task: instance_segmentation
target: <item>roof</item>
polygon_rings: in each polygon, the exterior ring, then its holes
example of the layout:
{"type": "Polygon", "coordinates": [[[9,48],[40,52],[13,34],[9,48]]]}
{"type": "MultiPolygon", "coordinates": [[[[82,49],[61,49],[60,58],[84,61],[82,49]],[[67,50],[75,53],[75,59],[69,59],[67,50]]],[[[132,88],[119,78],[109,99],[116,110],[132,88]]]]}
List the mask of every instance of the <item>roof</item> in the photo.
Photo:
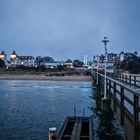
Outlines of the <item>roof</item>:
{"type": "Polygon", "coordinates": [[[34,58],[33,56],[18,56],[18,59],[23,60],[30,60],[34,58]]]}
{"type": "Polygon", "coordinates": [[[17,55],[15,51],[16,50],[14,50],[11,55],[17,55]]]}
{"type": "Polygon", "coordinates": [[[6,55],[4,51],[2,51],[0,55],[6,55]]]}

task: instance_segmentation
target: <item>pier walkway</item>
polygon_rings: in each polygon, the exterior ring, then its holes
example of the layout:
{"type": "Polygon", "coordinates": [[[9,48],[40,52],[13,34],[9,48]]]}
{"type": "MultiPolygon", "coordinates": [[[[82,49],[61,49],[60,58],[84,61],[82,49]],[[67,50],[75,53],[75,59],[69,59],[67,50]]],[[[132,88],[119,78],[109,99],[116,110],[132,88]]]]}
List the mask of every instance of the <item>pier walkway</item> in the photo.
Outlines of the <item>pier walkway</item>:
{"type": "MultiPolygon", "coordinates": [[[[110,102],[110,106],[112,110],[116,115],[120,121],[120,123],[124,129],[125,135],[125,139],[128,140],[140,140],[140,80],[140,76],[132,75],[121,75],[118,77],[109,77],[108,75],[106,80],[107,82],[106,88],[107,86],[107,98],[108,98],[110,102]]],[[[104,74],[99,73],[93,70],[91,72],[93,78],[96,82],[98,77],[98,83],[97,83],[99,91],[100,97],[102,97],[104,89],[104,74]]]]}

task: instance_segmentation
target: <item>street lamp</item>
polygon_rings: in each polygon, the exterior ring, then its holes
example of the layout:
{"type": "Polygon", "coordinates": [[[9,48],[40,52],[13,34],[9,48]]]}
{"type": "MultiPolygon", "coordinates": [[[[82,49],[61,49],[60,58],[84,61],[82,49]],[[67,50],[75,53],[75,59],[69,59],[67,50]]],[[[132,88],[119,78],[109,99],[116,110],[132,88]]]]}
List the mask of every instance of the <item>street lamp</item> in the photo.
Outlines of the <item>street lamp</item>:
{"type": "Polygon", "coordinates": [[[105,71],[104,69],[105,73],[104,84],[104,99],[108,98],[107,97],[106,90],[106,74],[107,60],[107,47],[106,46],[109,41],[108,39],[107,41],[107,37],[103,37],[105,38],[101,41],[104,43],[105,49],[105,71]]]}
{"type": "Polygon", "coordinates": [[[98,73],[99,61],[99,56],[97,54],[97,79],[96,83],[98,86],[98,73]]]}

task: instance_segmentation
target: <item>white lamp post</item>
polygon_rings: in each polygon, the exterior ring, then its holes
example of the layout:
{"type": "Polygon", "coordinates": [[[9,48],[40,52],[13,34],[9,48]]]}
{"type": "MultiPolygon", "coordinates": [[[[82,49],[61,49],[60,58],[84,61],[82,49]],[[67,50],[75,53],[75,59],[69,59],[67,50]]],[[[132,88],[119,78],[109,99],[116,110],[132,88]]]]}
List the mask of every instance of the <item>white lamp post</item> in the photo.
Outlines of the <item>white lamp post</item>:
{"type": "Polygon", "coordinates": [[[107,60],[107,47],[106,46],[109,41],[108,39],[107,41],[107,37],[103,37],[105,38],[101,41],[104,43],[105,49],[105,72],[104,85],[104,99],[108,98],[107,97],[106,88],[106,74],[107,60]]]}
{"type": "Polygon", "coordinates": [[[96,83],[98,86],[98,66],[99,60],[99,56],[97,54],[97,79],[96,83]]]}

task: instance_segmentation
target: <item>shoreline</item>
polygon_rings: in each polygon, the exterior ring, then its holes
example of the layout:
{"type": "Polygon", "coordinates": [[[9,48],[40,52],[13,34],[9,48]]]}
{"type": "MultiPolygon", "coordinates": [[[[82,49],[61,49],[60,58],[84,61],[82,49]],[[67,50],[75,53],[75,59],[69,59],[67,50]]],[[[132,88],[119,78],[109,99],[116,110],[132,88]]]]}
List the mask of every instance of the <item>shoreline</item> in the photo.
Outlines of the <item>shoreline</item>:
{"type": "Polygon", "coordinates": [[[0,80],[41,80],[56,81],[92,81],[92,77],[90,76],[80,76],[76,75],[68,76],[48,76],[41,74],[42,75],[31,74],[27,74],[19,75],[15,74],[13,75],[7,74],[4,74],[0,75],[0,80]]]}

